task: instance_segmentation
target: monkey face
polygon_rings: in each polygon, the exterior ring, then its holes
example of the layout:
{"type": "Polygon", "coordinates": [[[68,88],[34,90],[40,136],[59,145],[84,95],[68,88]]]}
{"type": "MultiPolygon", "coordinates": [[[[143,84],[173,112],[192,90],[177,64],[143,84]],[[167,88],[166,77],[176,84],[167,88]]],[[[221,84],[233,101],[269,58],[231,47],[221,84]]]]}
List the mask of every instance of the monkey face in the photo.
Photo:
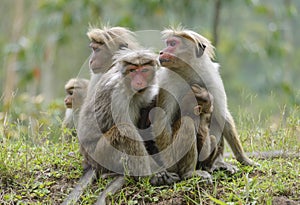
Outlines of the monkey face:
{"type": "Polygon", "coordinates": [[[126,71],[127,75],[130,79],[130,85],[132,90],[139,93],[143,93],[152,81],[154,76],[154,70],[152,66],[146,64],[144,65],[129,65],[126,67],[126,71]]]}
{"type": "Polygon", "coordinates": [[[175,65],[176,63],[176,54],[178,47],[179,46],[181,42],[179,38],[175,37],[172,37],[166,40],[166,45],[167,47],[161,51],[160,52],[159,56],[159,60],[162,66],[166,66],[167,67],[171,65],[175,65]]]}
{"type": "Polygon", "coordinates": [[[181,67],[186,66],[187,62],[189,62],[190,55],[191,49],[189,49],[191,45],[191,41],[177,36],[172,36],[166,40],[166,48],[161,51],[160,50],[159,60],[162,66],[172,69],[180,68],[181,67]]]}
{"type": "Polygon", "coordinates": [[[105,71],[106,69],[110,67],[110,65],[112,62],[111,57],[112,59],[112,53],[109,49],[104,43],[99,43],[93,42],[88,46],[92,49],[92,53],[89,62],[89,66],[92,72],[96,74],[96,73],[100,73],[105,71]]]}
{"type": "Polygon", "coordinates": [[[69,95],[69,94],[65,97],[64,101],[66,108],[68,108],[72,109],[72,95],[69,95]]]}

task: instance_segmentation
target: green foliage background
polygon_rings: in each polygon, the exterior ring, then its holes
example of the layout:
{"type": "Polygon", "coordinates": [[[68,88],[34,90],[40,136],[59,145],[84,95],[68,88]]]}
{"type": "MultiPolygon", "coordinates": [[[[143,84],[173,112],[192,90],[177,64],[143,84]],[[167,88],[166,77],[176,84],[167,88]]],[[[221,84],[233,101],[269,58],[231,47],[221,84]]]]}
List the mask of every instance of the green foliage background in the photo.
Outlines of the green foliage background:
{"type": "MultiPolygon", "coordinates": [[[[4,90],[6,65],[7,57],[13,53],[17,54],[17,76],[16,95],[21,94],[25,92],[32,96],[43,94],[48,102],[63,97],[63,86],[67,79],[77,76],[82,66],[88,57],[90,52],[86,35],[89,24],[96,25],[106,24],[124,26],[136,31],[143,30],[161,30],[171,24],[181,24],[187,28],[192,29],[213,40],[212,33],[215,1],[203,0],[199,1],[187,0],[180,1],[164,0],[125,0],[121,1],[101,0],[85,0],[81,1],[63,0],[47,0],[33,1],[25,0],[23,6],[23,14],[19,17],[22,21],[21,32],[17,39],[12,39],[13,19],[18,18],[14,8],[20,0],[9,1],[5,0],[1,2],[0,48],[1,64],[3,68],[0,72],[1,90],[4,90]],[[37,71],[41,73],[41,78],[35,76],[37,71]]],[[[229,0],[221,2],[220,19],[218,31],[217,60],[221,65],[221,72],[229,98],[230,107],[235,113],[240,107],[257,113],[268,114],[286,106],[300,105],[299,91],[300,85],[299,79],[300,75],[299,24],[299,10],[300,2],[295,0],[267,0],[263,1],[255,0],[229,0]]]]}

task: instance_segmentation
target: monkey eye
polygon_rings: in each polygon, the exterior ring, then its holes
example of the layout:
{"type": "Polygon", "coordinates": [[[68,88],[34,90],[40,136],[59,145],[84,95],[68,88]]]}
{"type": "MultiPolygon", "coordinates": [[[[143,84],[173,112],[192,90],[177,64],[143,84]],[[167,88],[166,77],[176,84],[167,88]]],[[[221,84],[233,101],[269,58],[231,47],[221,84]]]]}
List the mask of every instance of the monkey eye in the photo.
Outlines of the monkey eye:
{"type": "Polygon", "coordinates": [[[136,69],[129,69],[129,72],[136,72],[136,69]]]}
{"type": "Polygon", "coordinates": [[[92,47],[92,49],[95,53],[96,52],[100,51],[100,48],[96,47],[92,47]]]}
{"type": "Polygon", "coordinates": [[[175,46],[177,42],[174,40],[170,40],[172,41],[168,41],[167,44],[168,45],[174,47],[175,46]]]}
{"type": "Polygon", "coordinates": [[[170,46],[175,46],[176,44],[175,40],[174,42],[173,40],[171,43],[170,41],[170,46]]]}
{"type": "MultiPolygon", "coordinates": [[[[94,43],[90,43],[89,46],[94,52],[96,52],[100,51],[100,49],[97,44],[94,43]]],[[[102,45],[101,43],[100,45],[102,45]]]]}
{"type": "Polygon", "coordinates": [[[73,91],[68,91],[69,96],[70,95],[73,95],[73,91]]]}
{"type": "Polygon", "coordinates": [[[145,68],[141,70],[141,72],[145,72],[144,73],[149,71],[149,69],[147,68],[145,68]]]}

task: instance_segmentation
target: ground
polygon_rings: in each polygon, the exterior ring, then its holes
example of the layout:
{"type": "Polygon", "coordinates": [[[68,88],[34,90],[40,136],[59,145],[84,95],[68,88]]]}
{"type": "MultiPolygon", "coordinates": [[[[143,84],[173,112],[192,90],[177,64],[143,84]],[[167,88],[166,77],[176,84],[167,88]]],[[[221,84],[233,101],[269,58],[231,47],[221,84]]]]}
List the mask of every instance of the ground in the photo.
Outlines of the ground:
{"type": "MultiPolygon", "coordinates": [[[[76,138],[70,139],[65,139],[62,134],[67,131],[60,128],[61,118],[57,117],[57,107],[46,108],[47,112],[41,112],[36,116],[17,118],[14,113],[9,113],[1,119],[0,132],[0,204],[59,204],[67,197],[82,175],[81,161],[82,157],[78,151],[78,142],[76,138]]],[[[150,185],[149,178],[144,178],[137,182],[129,178],[123,188],[114,195],[109,195],[106,201],[110,204],[147,204],[151,205],[174,204],[300,204],[300,161],[299,157],[283,158],[262,159],[253,159],[262,166],[256,167],[244,166],[240,164],[233,158],[225,159],[231,163],[237,165],[240,171],[232,176],[222,171],[213,172],[213,184],[209,185],[196,177],[168,186],[155,187],[150,185]]],[[[260,126],[261,122],[254,119],[245,113],[236,117],[238,127],[243,146],[247,152],[257,151],[288,150],[292,153],[300,153],[300,128],[299,107],[289,112],[289,116],[263,127],[260,126]]],[[[99,179],[87,188],[77,204],[93,204],[99,194],[112,179],[99,179]]],[[[227,147],[226,152],[231,152],[227,147]]],[[[273,118],[268,120],[273,122],[273,118]]]]}

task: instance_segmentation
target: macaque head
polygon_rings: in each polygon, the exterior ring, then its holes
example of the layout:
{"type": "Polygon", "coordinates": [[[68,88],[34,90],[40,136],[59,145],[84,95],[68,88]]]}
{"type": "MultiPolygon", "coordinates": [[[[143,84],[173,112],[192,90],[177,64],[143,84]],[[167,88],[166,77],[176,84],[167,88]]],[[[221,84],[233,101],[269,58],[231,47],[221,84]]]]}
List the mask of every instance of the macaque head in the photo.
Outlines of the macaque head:
{"type": "Polygon", "coordinates": [[[92,50],[89,62],[89,66],[91,71],[96,74],[97,73],[105,72],[111,67],[113,54],[120,49],[130,47],[128,48],[133,48],[137,47],[137,42],[134,38],[134,36],[132,32],[124,28],[120,27],[114,27],[110,28],[105,26],[103,29],[93,28],[90,29],[87,34],[91,42],[90,42],[89,46],[92,50]]]}
{"type": "Polygon", "coordinates": [[[188,30],[184,30],[180,28],[178,29],[167,29],[162,32],[163,36],[163,40],[164,38],[166,43],[166,47],[160,53],[159,58],[161,65],[170,68],[176,68],[184,66],[184,64],[187,64],[194,60],[202,57],[205,51],[211,57],[213,57],[213,47],[207,39],[200,35],[195,32],[188,30]]]}
{"type": "Polygon", "coordinates": [[[64,100],[64,101],[66,108],[72,109],[76,109],[80,108],[82,104],[85,97],[86,97],[87,89],[89,81],[85,79],[78,79],[72,78],[67,82],[65,86],[66,96],[64,100]]]}
{"type": "Polygon", "coordinates": [[[131,88],[132,92],[142,93],[150,86],[155,83],[155,73],[158,67],[159,63],[158,63],[156,54],[155,54],[148,50],[134,50],[126,49],[119,52],[115,57],[117,63],[119,63],[120,69],[125,81],[127,88],[131,88]]]}

